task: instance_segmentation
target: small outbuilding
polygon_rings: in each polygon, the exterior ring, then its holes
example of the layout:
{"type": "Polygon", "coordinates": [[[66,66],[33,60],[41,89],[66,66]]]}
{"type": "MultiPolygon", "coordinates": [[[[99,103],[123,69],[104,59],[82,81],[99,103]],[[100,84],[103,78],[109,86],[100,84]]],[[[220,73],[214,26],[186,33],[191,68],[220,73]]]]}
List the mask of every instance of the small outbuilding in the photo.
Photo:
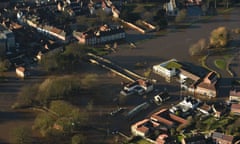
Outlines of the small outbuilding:
{"type": "Polygon", "coordinates": [[[16,73],[17,77],[21,78],[25,78],[27,76],[26,69],[24,67],[20,66],[16,68],[16,73]]]}

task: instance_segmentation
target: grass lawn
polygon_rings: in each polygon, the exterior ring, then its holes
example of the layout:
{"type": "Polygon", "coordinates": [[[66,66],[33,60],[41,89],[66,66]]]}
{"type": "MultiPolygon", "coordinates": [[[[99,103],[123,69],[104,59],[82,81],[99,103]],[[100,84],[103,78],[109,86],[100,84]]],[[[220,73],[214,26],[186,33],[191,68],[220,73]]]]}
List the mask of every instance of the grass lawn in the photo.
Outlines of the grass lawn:
{"type": "Polygon", "coordinates": [[[215,66],[220,69],[223,70],[227,69],[226,68],[226,61],[222,59],[216,59],[214,62],[215,66]]]}
{"type": "Polygon", "coordinates": [[[177,137],[178,142],[181,142],[184,137],[185,136],[179,135],[177,137]]]}
{"type": "Polygon", "coordinates": [[[172,61],[170,62],[164,67],[168,69],[173,68],[181,68],[182,66],[182,65],[176,62],[172,61]]]}

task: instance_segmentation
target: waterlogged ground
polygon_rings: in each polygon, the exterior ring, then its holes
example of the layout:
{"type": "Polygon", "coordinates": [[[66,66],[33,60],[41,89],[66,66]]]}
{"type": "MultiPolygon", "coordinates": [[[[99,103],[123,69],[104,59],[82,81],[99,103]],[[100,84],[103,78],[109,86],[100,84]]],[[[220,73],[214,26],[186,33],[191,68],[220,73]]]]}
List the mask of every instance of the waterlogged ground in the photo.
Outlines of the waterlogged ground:
{"type": "MultiPolygon", "coordinates": [[[[169,29],[166,34],[153,39],[152,36],[143,36],[131,31],[129,40],[133,41],[149,38],[149,40],[145,40],[141,42],[137,42],[137,47],[132,49],[127,45],[123,45],[119,46],[117,52],[106,56],[115,63],[132,70],[136,70],[137,72],[142,73],[142,70],[138,71],[134,65],[139,62],[145,64],[148,69],[153,65],[169,59],[174,58],[180,61],[185,61],[199,64],[199,61],[189,56],[188,51],[189,46],[195,43],[202,38],[208,38],[212,30],[220,26],[225,26],[231,29],[238,28],[240,21],[240,9],[236,8],[228,15],[220,15],[212,18],[207,22],[194,24],[188,28],[179,30],[175,29],[169,29]]],[[[89,135],[89,139],[93,144],[106,143],[115,143],[122,138],[109,133],[117,127],[125,131],[128,130],[128,125],[133,122],[128,122],[124,120],[121,121],[121,117],[111,119],[110,118],[103,116],[118,107],[113,101],[121,88],[120,84],[123,79],[98,67],[98,68],[92,64],[86,72],[89,73],[97,73],[99,76],[99,80],[97,84],[99,87],[98,91],[94,93],[94,96],[99,98],[97,102],[92,102],[98,105],[90,112],[94,119],[91,119],[91,123],[92,129],[88,129],[85,134],[89,135]],[[122,124],[126,122],[126,125],[122,124]]],[[[13,128],[23,125],[27,126],[31,128],[35,117],[35,113],[30,111],[15,111],[11,109],[11,105],[15,102],[18,93],[22,86],[33,83],[42,81],[45,78],[41,76],[32,76],[31,78],[24,80],[16,79],[14,72],[6,74],[7,78],[3,81],[0,81],[0,143],[2,144],[10,142],[10,134],[13,128]]],[[[220,82],[227,87],[229,85],[231,78],[227,75],[223,75],[223,80],[220,82]]],[[[230,89],[226,87],[224,95],[230,89]]],[[[171,88],[171,84],[167,86],[171,88]]],[[[239,67],[234,69],[239,70],[239,67]]],[[[82,68],[85,69],[86,65],[82,68]]],[[[89,95],[90,98],[93,95],[89,95]]]]}

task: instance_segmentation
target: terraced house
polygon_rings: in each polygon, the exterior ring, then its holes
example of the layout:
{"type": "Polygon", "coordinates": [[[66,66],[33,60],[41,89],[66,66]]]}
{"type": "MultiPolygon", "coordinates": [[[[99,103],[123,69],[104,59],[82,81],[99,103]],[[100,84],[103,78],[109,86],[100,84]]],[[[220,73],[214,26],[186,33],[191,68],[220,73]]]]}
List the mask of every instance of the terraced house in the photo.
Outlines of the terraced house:
{"type": "Polygon", "coordinates": [[[33,28],[37,29],[37,31],[43,34],[48,37],[53,39],[56,40],[63,42],[68,42],[69,39],[68,38],[66,32],[62,29],[58,28],[54,26],[43,24],[42,24],[39,22],[41,18],[35,15],[29,15],[31,16],[25,15],[21,12],[20,11],[17,15],[18,18],[20,23],[26,24],[33,28]]]}
{"type": "Polygon", "coordinates": [[[93,45],[102,44],[119,40],[125,39],[125,32],[122,26],[111,27],[107,25],[103,25],[98,28],[89,30],[90,31],[82,32],[74,32],[73,35],[79,42],[79,43],[89,45],[93,45]]]}

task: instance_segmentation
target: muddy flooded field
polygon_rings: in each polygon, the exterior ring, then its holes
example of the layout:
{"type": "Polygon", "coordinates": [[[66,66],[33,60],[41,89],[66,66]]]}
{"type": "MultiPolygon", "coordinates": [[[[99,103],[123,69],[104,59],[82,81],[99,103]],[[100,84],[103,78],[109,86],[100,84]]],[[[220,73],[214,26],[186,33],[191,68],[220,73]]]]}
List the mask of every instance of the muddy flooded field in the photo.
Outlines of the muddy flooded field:
{"type": "MultiPolygon", "coordinates": [[[[120,45],[118,48],[117,52],[111,54],[106,57],[123,67],[137,72],[141,75],[144,71],[144,69],[139,70],[135,67],[137,63],[144,63],[146,69],[151,67],[153,65],[169,59],[174,58],[180,61],[185,61],[199,64],[199,61],[189,56],[188,50],[190,45],[195,43],[202,38],[208,38],[211,31],[220,26],[225,26],[230,28],[235,28],[239,27],[240,17],[240,9],[236,8],[231,14],[230,16],[219,16],[212,18],[210,22],[204,23],[197,23],[186,29],[180,30],[172,29],[165,35],[155,38],[149,37],[152,39],[142,41],[143,36],[139,36],[141,41],[136,43],[136,48],[132,49],[126,44],[120,45]]],[[[124,120],[121,120],[122,117],[110,118],[104,116],[118,107],[114,100],[118,95],[121,88],[121,82],[125,80],[97,66],[88,64],[90,65],[81,68],[86,69],[83,73],[96,73],[98,76],[98,88],[94,95],[86,95],[86,96],[98,98],[92,102],[96,105],[93,109],[91,114],[92,116],[91,123],[92,129],[86,130],[86,135],[89,135],[89,138],[93,144],[105,143],[114,144],[120,138],[115,135],[109,134],[117,128],[121,128],[125,131],[129,131],[128,127],[130,123],[124,120]],[[124,125],[124,128],[119,126],[124,125]]],[[[11,138],[10,134],[13,128],[23,125],[28,126],[30,129],[35,119],[36,112],[30,111],[16,111],[11,109],[12,104],[13,105],[22,86],[29,84],[43,81],[45,77],[41,76],[38,77],[34,76],[25,80],[17,79],[14,72],[6,73],[6,78],[0,82],[0,144],[9,143],[11,138]]],[[[137,40],[138,34],[131,31],[131,40],[137,40]],[[136,39],[132,37],[136,37],[136,39]]],[[[166,85],[170,88],[171,88],[171,85],[166,85]]],[[[174,86],[173,89],[177,92],[174,86]]],[[[148,36],[143,38],[149,38],[148,36]]]]}

